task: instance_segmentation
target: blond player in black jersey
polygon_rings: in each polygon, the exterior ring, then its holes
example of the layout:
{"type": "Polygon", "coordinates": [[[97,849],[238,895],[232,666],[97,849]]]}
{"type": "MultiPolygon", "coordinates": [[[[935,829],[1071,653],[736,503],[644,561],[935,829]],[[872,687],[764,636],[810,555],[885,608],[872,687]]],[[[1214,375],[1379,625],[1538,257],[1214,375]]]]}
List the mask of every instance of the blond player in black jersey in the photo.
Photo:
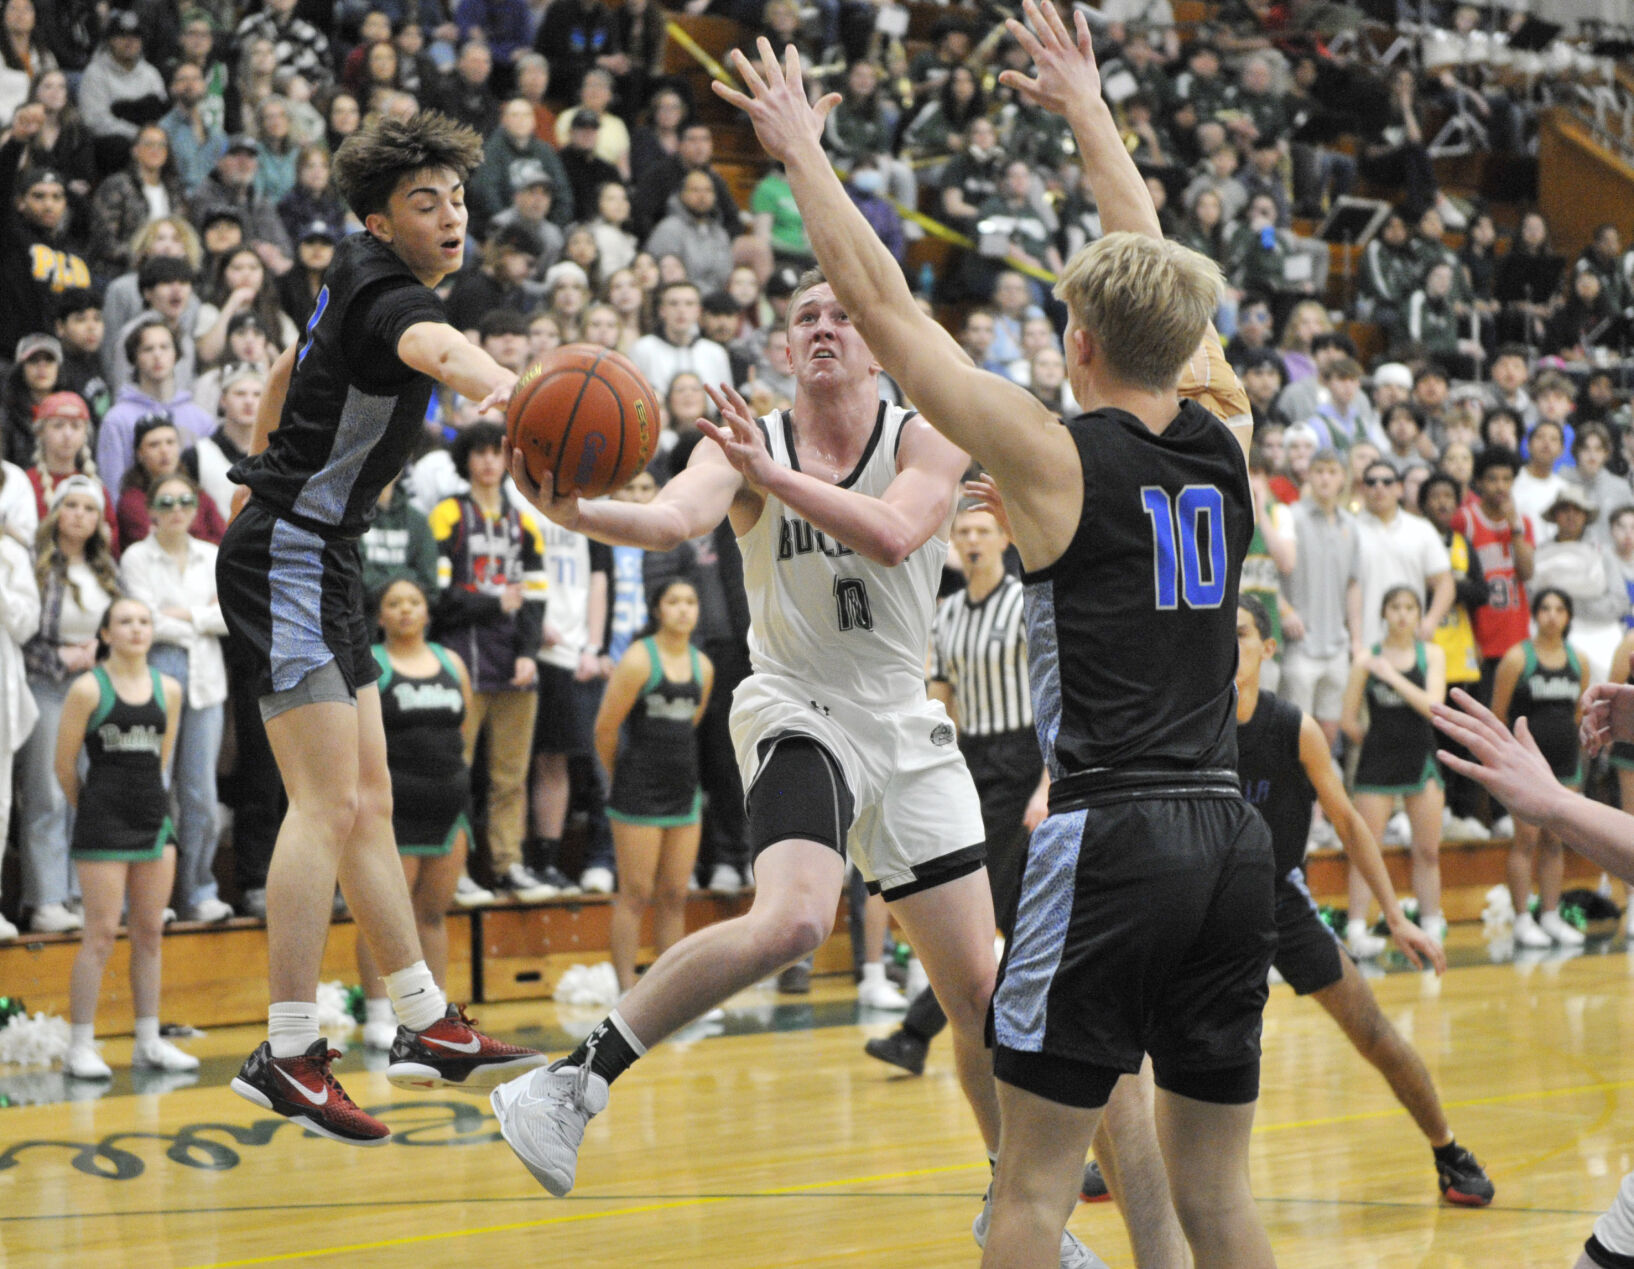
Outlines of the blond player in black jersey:
{"type": "Polygon", "coordinates": [[[995,989],[991,1025],[1000,1095],[1001,1143],[984,1264],[1041,1268],[1055,1263],[1059,1235],[1078,1191],[1083,1158],[1113,1087],[1151,1053],[1157,1086],[1156,1127],[1179,1220],[1198,1266],[1262,1267],[1274,1261],[1249,1185],[1248,1148],[1258,1090],[1260,1026],[1274,941],[1270,832],[1243,800],[1235,768],[1234,674],[1236,585],[1254,527],[1246,460],[1247,419],[1233,430],[1179,393],[1181,378],[1211,330],[1223,283],[1214,264],[1162,239],[1155,209],[1104,100],[1085,18],[1070,32],[1054,8],[1025,3],[1030,29],[1012,20],[1008,29],[1035,62],[1036,78],[1005,70],[1004,83],[1070,123],[1108,234],[1073,257],[1056,290],[1069,312],[1065,341],[1072,393],[1089,411],[1064,425],[1020,387],[969,365],[947,333],[916,306],[895,263],[850,201],[820,146],[824,121],[839,95],[808,101],[794,49],[782,64],[763,38],[759,64],[732,54],[747,94],[716,83],[715,92],[747,112],[765,149],[784,166],[818,258],[873,353],[933,426],[970,453],[994,476],[1008,508],[1027,583],[1035,719],[1052,778],[1050,815],[1030,842],[1015,930],[995,989]]]}

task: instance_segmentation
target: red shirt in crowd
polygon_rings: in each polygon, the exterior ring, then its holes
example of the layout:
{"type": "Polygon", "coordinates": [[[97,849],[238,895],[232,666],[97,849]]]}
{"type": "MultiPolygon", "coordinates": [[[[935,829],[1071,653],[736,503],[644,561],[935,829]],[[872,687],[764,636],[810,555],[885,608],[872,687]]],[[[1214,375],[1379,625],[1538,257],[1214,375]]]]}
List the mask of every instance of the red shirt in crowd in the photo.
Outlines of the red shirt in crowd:
{"type": "MultiPolygon", "coordinates": [[[[1476,640],[1483,660],[1499,659],[1512,647],[1528,637],[1530,616],[1525,584],[1516,575],[1512,542],[1514,531],[1510,523],[1499,523],[1487,517],[1478,504],[1459,509],[1453,518],[1452,527],[1464,536],[1479,559],[1490,590],[1488,602],[1473,613],[1476,640]]],[[[1525,541],[1535,543],[1535,536],[1531,521],[1522,517],[1525,541]]]]}

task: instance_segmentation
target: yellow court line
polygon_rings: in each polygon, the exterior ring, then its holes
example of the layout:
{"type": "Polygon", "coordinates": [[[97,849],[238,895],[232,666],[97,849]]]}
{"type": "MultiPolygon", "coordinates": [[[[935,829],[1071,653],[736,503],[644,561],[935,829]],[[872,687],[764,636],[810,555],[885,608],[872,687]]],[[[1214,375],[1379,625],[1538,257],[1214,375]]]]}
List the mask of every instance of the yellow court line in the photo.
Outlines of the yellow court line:
{"type": "MultiPolygon", "coordinates": [[[[638,1215],[730,1202],[738,1195],[693,1197],[644,1205],[579,1212],[519,1222],[446,1231],[198,1265],[189,1269],[238,1269],[249,1266],[356,1253],[441,1240],[516,1231],[630,1215],[638,1215]]],[[[985,1168],[983,1163],[967,1163],[803,1183],[752,1191],[757,1196],[773,1196],[934,1176],[985,1168]]],[[[1634,1087],[1634,1079],[1461,1100],[1444,1104],[1450,1109],[1613,1091],[1634,1087]]],[[[1256,1134],[1350,1123],[1407,1113],[1402,1107],[1378,1111],[1258,1125],[1253,1130],[1256,1134]]]]}

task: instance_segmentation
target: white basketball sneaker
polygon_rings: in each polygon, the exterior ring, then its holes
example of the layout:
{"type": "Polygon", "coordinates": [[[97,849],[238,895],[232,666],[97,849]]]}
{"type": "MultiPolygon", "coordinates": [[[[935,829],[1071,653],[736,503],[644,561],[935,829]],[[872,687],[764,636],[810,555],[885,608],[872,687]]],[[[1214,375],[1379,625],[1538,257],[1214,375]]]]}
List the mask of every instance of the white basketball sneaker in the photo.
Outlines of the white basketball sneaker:
{"type": "Polygon", "coordinates": [[[608,1105],[609,1084],[587,1064],[583,1068],[566,1065],[564,1059],[494,1088],[489,1098],[506,1143],[551,1195],[562,1198],[572,1190],[575,1181],[577,1157],[588,1121],[608,1105]]]}
{"type": "MultiPolygon", "coordinates": [[[[1060,1269],[1109,1269],[1105,1262],[1068,1230],[1063,1230],[1060,1247],[1060,1269]]],[[[989,1184],[982,1210],[973,1224],[972,1232],[978,1247],[985,1249],[991,1218],[992,1188],[989,1184]]]]}

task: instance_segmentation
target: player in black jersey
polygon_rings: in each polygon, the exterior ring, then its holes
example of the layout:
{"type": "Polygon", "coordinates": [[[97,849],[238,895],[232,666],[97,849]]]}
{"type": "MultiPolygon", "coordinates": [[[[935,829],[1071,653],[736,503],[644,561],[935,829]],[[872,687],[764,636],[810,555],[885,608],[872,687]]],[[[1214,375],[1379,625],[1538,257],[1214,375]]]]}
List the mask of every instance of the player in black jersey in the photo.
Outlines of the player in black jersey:
{"type": "Polygon", "coordinates": [[[1357,1051],[1378,1069],[1431,1144],[1442,1192],[1455,1205],[1486,1206],[1495,1190],[1472,1154],[1457,1144],[1424,1061],[1383,1015],[1369,986],[1320,915],[1305,883],[1304,859],[1313,802],[1319,800],[1351,860],[1376,895],[1398,946],[1418,968],[1427,960],[1438,974],[1445,971],[1445,958],[1439,943],[1406,919],[1395,896],[1373,833],[1348,797],[1319,723],[1291,703],[1259,689],[1259,668],[1276,650],[1268,614],[1256,596],[1241,596],[1238,605],[1237,735],[1239,772],[1245,798],[1265,818],[1271,830],[1276,865],[1275,900],[1278,946],[1273,966],[1298,995],[1311,997],[1330,1013],[1357,1051]]]}
{"type": "Polygon", "coordinates": [[[1071,390],[1088,411],[1064,425],[1024,389],[973,366],[948,333],[917,307],[897,266],[850,200],[820,147],[824,120],[839,96],[808,102],[795,49],[780,63],[764,38],[758,64],[733,51],[747,94],[717,83],[713,91],[748,113],[763,147],[784,166],[819,262],[869,348],[930,423],[993,474],[1007,505],[1029,585],[1029,651],[1037,727],[1053,780],[1049,816],[1030,842],[1015,928],[991,1007],[1003,1132],[984,1264],[1051,1266],[1078,1190],[1084,1156],[1113,1086],[1151,1053],[1157,1086],[1157,1128],[1176,1209],[1197,1265],[1252,1269],[1274,1263],[1249,1185],[1248,1148],[1257,1097],[1261,1019],[1274,943],[1271,842],[1264,822],[1243,802],[1235,771],[1234,681],[1236,586],[1254,527],[1247,467],[1248,408],[1211,327],[1223,284],[1214,264],[1163,239],[1154,205],[1103,98],[1086,19],[1071,33],[1055,9],[1025,0],[1030,29],[1012,19],[1007,28],[1034,60],[1036,79],[1007,69],[1003,82],[1070,124],[1108,234],[1073,257],[1055,291],[1069,310],[1065,340],[1071,390]],[[1180,391],[1183,375],[1239,422],[1234,430],[1180,391]]]}
{"type": "Polygon", "coordinates": [[[434,287],[459,268],[465,251],[464,179],[481,158],[481,138],[444,116],[424,111],[408,120],[373,119],[346,140],[335,156],[335,181],[365,230],[339,243],[303,338],[273,362],[249,454],[230,475],[250,493],[221,544],[217,563],[218,597],[234,642],[260,684],[260,712],[290,800],[267,880],[270,985],[269,1038],[248,1060],[232,1087],[256,1104],[302,1120],[311,1131],[354,1144],[381,1144],[390,1131],[354,1105],[328,1072],[333,1053],[317,1032],[316,989],[336,875],[384,978],[400,1026],[387,1077],[411,1087],[446,1081],[486,1089],[525,1052],[481,1037],[444,997],[422,957],[410,897],[393,839],[390,779],[357,544],[387,483],[398,474],[421,433],[430,396],[437,383],[490,409],[505,405],[516,378],[447,323],[434,287]],[[444,1080],[427,1081],[426,1068],[444,1071],[444,1080]]]}

